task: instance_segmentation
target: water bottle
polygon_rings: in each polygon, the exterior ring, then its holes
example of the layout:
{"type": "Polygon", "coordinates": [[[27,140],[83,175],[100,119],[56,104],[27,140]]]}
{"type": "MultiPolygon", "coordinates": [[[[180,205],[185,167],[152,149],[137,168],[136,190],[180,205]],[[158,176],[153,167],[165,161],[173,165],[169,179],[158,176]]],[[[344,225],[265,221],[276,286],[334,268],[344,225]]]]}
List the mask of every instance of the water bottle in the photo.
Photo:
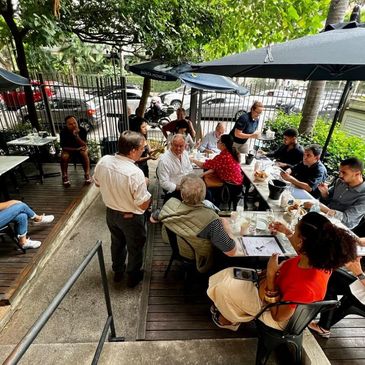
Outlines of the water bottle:
{"type": "Polygon", "coordinates": [[[242,197],[237,204],[236,210],[238,215],[238,216],[242,216],[244,211],[244,200],[242,197]]]}
{"type": "Polygon", "coordinates": [[[250,219],[250,225],[249,223],[248,231],[250,235],[254,235],[256,234],[257,222],[257,215],[255,214],[253,214],[250,219]]]}
{"type": "Polygon", "coordinates": [[[311,212],[315,212],[319,213],[320,211],[320,205],[319,200],[316,200],[314,204],[311,206],[310,211],[311,212]]]}

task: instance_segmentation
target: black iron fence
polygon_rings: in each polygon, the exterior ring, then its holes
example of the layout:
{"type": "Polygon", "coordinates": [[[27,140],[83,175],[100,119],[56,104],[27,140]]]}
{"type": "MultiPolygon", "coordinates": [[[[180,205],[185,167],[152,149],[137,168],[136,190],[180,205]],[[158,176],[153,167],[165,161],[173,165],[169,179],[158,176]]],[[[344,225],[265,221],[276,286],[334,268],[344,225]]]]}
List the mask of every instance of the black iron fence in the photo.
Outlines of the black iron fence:
{"type": "MultiPolygon", "coordinates": [[[[128,128],[127,115],[127,106],[133,114],[139,103],[142,92],[140,85],[136,83],[134,76],[133,83],[122,77],[104,77],[93,75],[63,75],[55,73],[32,74],[33,97],[36,103],[36,110],[41,129],[49,133],[56,134],[63,128],[65,116],[75,115],[81,125],[87,129],[89,146],[95,160],[101,155],[115,150],[116,141],[121,130],[128,128]]],[[[226,131],[230,130],[238,116],[245,111],[249,111],[254,101],[261,101],[265,106],[265,110],[261,119],[263,123],[269,119],[274,119],[279,110],[289,114],[302,111],[307,85],[303,83],[290,84],[268,79],[263,80],[253,79],[239,79],[237,81],[248,88],[250,92],[248,96],[210,92],[201,92],[198,100],[197,115],[192,116],[198,122],[198,130],[203,135],[208,131],[214,129],[215,124],[219,121],[223,121],[226,125],[226,131]]],[[[0,134],[6,134],[5,140],[14,134],[25,135],[31,131],[23,88],[12,91],[1,93],[0,104],[0,134]]],[[[330,119],[333,117],[343,89],[341,82],[327,82],[323,100],[321,100],[319,116],[330,119]]],[[[190,101],[191,97],[189,89],[180,88],[176,92],[161,94],[161,102],[175,108],[182,104],[187,110],[187,115],[192,114],[190,107],[190,101]]],[[[149,138],[161,141],[163,137],[159,128],[149,130],[149,138]]],[[[353,91],[362,96],[363,83],[359,83],[353,91]]],[[[174,113],[171,118],[175,117],[174,113]]]]}

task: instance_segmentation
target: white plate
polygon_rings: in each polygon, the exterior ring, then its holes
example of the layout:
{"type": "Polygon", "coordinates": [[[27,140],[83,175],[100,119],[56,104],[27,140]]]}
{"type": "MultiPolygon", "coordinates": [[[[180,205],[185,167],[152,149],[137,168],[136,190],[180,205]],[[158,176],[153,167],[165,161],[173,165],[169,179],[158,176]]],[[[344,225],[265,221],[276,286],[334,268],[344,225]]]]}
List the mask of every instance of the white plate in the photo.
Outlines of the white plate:
{"type": "Polygon", "coordinates": [[[267,228],[267,221],[263,219],[260,219],[260,217],[257,221],[256,228],[259,230],[266,230],[267,228]]]}

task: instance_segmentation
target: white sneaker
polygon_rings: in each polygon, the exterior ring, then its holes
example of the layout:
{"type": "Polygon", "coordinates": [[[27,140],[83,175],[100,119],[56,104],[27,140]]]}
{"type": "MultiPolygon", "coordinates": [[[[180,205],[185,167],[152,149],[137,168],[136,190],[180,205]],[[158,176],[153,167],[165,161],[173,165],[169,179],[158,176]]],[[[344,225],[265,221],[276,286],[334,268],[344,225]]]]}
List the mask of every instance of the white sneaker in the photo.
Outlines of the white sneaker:
{"type": "Polygon", "coordinates": [[[22,247],[24,249],[33,249],[37,248],[41,246],[41,242],[39,241],[33,240],[32,241],[29,237],[26,242],[22,247]]]}
{"type": "Polygon", "coordinates": [[[49,223],[53,222],[54,218],[54,216],[52,215],[45,215],[43,214],[40,221],[37,221],[33,220],[33,225],[49,224],[49,223]]]}

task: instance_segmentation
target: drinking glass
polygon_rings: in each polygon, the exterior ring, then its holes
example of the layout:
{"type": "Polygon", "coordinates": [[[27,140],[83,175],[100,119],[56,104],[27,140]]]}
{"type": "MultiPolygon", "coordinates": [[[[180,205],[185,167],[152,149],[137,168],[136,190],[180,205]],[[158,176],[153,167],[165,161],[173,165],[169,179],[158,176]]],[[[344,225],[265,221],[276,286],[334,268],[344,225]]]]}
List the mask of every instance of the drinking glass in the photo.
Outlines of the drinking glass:
{"type": "Polygon", "coordinates": [[[275,219],[273,210],[271,209],[267,209],[266,212],[266,217],[268,225],[268,226],[273,223],[275,219]]]}
{"type": "Polygon", "coordinates": [[[257,222],[257,216],[256,214],[252,214],[250,218],[250,222],[248,230],[250,235],[254,235],[256,234],[257,222]]]}

